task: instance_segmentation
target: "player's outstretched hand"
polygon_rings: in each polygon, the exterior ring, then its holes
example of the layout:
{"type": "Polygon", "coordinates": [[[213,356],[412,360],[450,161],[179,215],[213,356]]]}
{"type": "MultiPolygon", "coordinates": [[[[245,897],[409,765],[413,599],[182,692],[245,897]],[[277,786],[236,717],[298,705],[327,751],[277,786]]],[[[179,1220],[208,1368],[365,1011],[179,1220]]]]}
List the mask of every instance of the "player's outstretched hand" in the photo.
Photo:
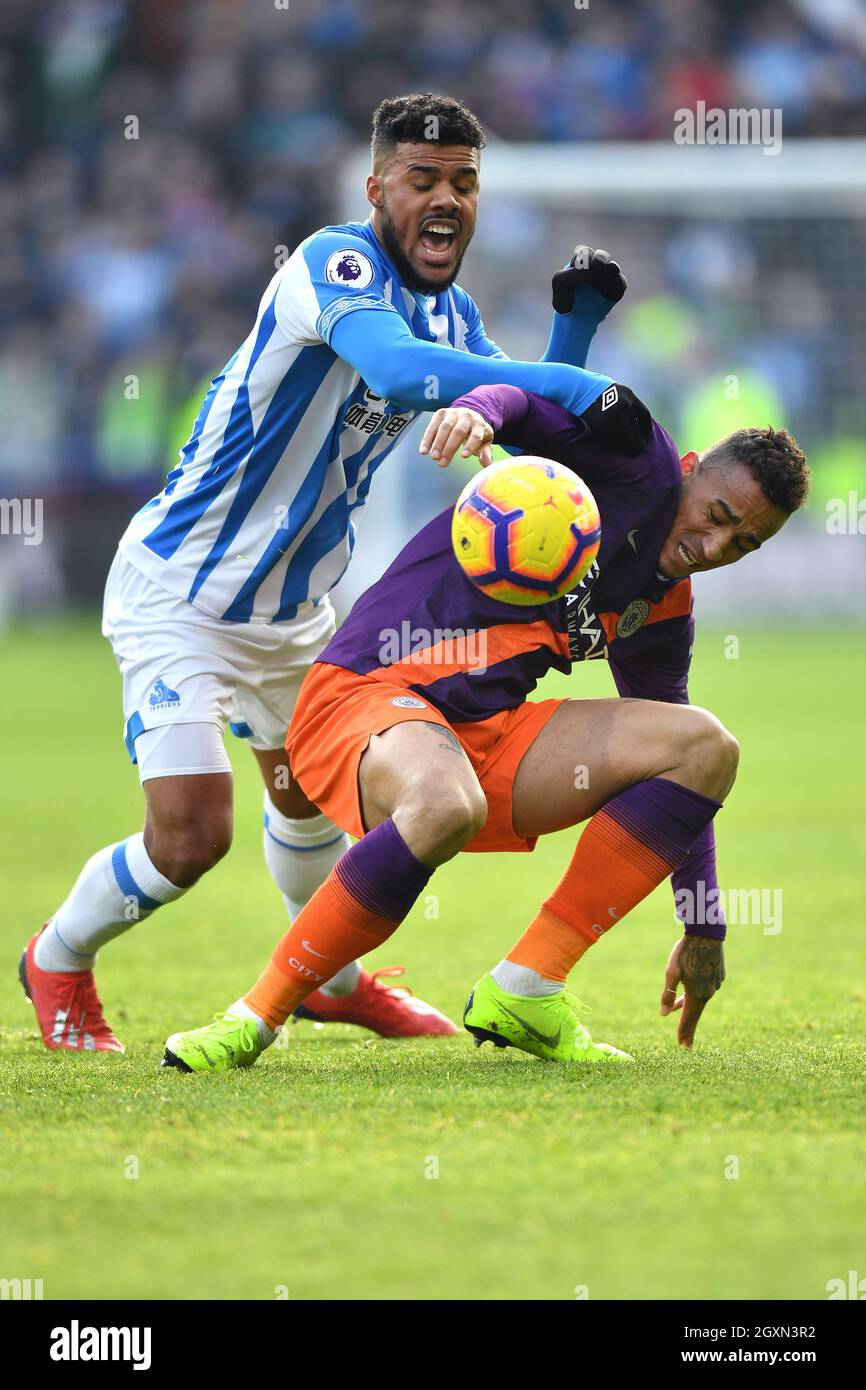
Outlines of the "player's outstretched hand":
{"type": "Polygon", "coordinates": [[[587,246],[577,246],[569,265],[555,273],[552,280],[552,300],[554,309],[561,314],[569,314],[587,291],[596,291],[612,306],[622,298],[627,288],[627,281],[618,263],[612,260],[608,252],[602,249],[595,250],[587,246]]]}
{"type": "Polygon", "coordinates": [[[444,407],[436,411],[426,429],[419,450],[420,454],[428,454],[441,467],[448,466],[459,448],[463,457],[478,456],[481,466],[486,467],[492,462],[491,446],[493,438],[493,428],[478,412],[466,407],[444,407]]]}
{"type": "Polygon", "coordinates": [[[679,1010],[678,1042],[691,1049],[698,1022],[707,1003],[720,987],[725,978],[725,969],[723,943],[719,940],[686,934],[675,944],[667,963],[665,975],[665,987],[660,998],[660,1011],[663,1017],[679,1010]],[[684,993],[677,998],[677,987],[681,982],[684,993]]]}

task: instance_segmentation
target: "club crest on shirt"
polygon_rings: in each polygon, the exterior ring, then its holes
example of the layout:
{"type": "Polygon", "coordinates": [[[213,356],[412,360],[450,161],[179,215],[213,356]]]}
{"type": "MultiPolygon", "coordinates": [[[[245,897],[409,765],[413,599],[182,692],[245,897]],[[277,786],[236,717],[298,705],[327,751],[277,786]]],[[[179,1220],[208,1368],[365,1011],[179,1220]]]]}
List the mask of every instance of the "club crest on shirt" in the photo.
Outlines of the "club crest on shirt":
{"type": "Polygon", "coordinates": [[[325,265],[325,278],[329,283],[342,285],[360,289],[366,288],[372,281],[374,274],[372,262],[363,253],[351,248],[344,248],[331,254],[325,265]]]}
{"type": "Polygon", "coordinates": [[[616,635],[620,638],[627,638],[632,635],[646,623],[651,606],[645,599],[634,599],[627,606],[619,618],[616,627],[616,635]]]}

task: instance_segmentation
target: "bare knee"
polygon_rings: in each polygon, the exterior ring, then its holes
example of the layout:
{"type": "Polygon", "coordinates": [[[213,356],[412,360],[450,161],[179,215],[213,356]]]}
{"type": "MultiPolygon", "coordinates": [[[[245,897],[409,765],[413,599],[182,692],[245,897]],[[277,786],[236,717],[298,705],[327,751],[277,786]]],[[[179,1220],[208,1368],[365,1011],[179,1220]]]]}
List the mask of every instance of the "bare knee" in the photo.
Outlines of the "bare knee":
{"type": "Polygon", "coordinates": [[[172,883],[179,887],[190,887],[223,858],[230,848],[232,839],[231,815],[216,817],[202,821],[183,820],[149,824],[145,831],[145,846],[151,859],[158,871],[172,883]]]}
{"type": "Polygon", "coordinates": [[[457,854],[483,827],[487,818],[487,802],[479,784],[468,782],[445,787],[412,800],[394,813],[395,824],[417,858],[433,868],[457,854]]]}
{"type": "Polygon", "coordinates": [[[690,711],[691,718],[686,746],[683,751],[683,762],[690,775],[690,784],[697,790],[718,800],[724,800],[733,785],[739,763],[739,743],[732,733],[711,713],[705,709],[692,707],[690,711]]]}
{"type": "Polygon", "coordinates": [[[461,848],[476,834],[482,829],[487,820],[488,808],[486,798],[479,784],[458,787],[448,793],[439,801],[442,833],[450,838],[459,839],[461,848]]]}

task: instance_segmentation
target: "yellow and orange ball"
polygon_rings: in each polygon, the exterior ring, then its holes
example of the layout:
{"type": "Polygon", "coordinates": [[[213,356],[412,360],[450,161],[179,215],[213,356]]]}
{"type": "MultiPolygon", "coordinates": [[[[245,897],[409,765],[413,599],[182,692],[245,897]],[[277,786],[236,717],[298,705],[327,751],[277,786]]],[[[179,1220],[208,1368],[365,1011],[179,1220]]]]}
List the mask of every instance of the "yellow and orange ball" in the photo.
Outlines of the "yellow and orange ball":
{"type": "Polygon", "coordinates": [[[529,606],[549,602],[574,589],[587,574],[598,552],[601,536],[600,513],[590,490],[574,472],[558,462],[531,456],[520,456],[495,463],[474,475],[459,497],[452,519],[452,542],[455,555],[466,576],[489,596],[514,605],[529,606]]]}

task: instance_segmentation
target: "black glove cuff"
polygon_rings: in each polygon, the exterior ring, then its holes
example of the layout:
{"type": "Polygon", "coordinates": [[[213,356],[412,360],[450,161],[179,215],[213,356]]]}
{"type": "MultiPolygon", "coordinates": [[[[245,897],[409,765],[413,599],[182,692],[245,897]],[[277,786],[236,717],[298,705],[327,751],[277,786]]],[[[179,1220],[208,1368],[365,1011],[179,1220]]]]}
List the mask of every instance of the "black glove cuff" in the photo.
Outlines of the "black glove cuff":
{"type": "Polygon", "coordinates": [[[646,406],[628,387],[616,383],[606,389],[579,417],[586,422],[596,443],[608,452],[631,457],[641,453],[649,441],[652,431],[652,418],[646,406]]]}

